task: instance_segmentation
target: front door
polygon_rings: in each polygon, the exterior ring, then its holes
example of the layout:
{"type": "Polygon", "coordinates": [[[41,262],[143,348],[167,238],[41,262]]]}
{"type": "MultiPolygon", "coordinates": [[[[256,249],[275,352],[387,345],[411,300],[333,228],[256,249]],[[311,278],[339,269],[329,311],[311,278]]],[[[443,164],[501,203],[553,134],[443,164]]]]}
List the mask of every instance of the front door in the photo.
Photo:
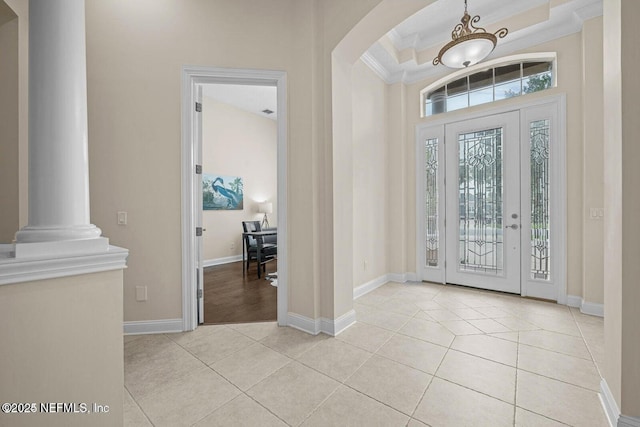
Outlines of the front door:
{"type": "Polygon", "coordinates": [[[418,126],[416,159],[417,177],[417,270],[419,279],[439,283],[448,283],[508,292],[566,303],[566,169],[564,131],[564,96],[527,104],[517,110],[483,116],[476,114],[465,119],[418,126]]]}
{"type": "Polygon", "coordinates": [[[519,112],[515,111],[450,124],[445,128],[446,172],[446,222],[447,226],[446,245],[446,280],[450,283],[520,294],[520,234],[521,230],[520,209],[520,152],[519,112]]]}

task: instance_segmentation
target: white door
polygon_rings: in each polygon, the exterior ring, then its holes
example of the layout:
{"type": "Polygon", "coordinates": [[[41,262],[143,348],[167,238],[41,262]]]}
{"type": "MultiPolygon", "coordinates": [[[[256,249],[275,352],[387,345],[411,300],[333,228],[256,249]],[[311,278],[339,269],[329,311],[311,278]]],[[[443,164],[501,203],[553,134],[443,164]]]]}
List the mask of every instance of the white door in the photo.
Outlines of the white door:
{"type": "Polygon", "coordinates": [[[520,187],[520,143],[519,112],[515,111],[448,124],[445,128],[446,177],[446,282],[455,284],[520,294],[521,230],[520,187]]]}
{"type": "Polygon", "coordinates": [[[476,113],[459,122],[442,121],[418,126],[416,151],[417,249],[416,247],[418,279],[432,282],[457,284],[509,292],[566,303],[566,191],[565,102],[564,95],[524,104],[519,110],[486,116],[476,113]]]}

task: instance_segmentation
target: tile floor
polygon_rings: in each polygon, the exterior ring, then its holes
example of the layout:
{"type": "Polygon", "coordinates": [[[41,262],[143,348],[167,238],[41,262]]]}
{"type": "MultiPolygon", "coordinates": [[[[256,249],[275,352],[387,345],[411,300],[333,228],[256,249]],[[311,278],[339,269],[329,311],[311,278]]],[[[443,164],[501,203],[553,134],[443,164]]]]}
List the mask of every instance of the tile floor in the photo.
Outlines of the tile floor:
{"type": "Polygon", "coordinates": [[[181,334],[125,336],[125,426],[411,426],[491,426],[608,426],[598,395],[600,377],[597,364],[603,360],[603,320],[564,306],[495,293],[442,285],[389,283],[354,301],[358,322],[336,337],[314,336],[289,328],[278,328],[273,322],[199,327],[196,331],[181,334]]]}

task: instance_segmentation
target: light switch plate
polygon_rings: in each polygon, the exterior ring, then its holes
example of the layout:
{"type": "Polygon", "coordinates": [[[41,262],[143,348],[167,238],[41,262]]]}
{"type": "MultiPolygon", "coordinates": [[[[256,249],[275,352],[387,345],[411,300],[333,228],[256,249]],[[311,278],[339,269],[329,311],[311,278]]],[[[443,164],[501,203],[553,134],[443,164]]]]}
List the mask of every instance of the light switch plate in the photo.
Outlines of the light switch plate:
{"type": "Polygon", "coordinates": [[[117,211],[117,224],[120,225],[127,225],[127,212],[123,211],[119,211],[118,213],[117,211]]]}
{"type": "Polygon", "coordinates": [[[136,301],[147,301],[147,286],[136,286],[136,301]]]}

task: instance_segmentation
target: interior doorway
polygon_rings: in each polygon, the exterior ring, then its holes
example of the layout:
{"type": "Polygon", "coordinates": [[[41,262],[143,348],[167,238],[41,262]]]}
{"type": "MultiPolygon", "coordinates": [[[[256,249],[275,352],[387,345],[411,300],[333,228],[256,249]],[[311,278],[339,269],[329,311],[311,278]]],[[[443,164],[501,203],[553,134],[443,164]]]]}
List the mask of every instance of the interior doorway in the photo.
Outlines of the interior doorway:
{"type": "Polygon", "coordinates": [[[277,232],[278,221],[277,198],[277,86],[217,83],[200,85],[202,90],[200,114],[202,158],[202,246],[201,250],[203,291],[199,311],[199,323],[214,324],[272,321],[277,320],[277,232]],[[257,231],[271,232],[270,236],[258,237],[242,234],[248,226],[257,231]],[[258,244],[257,239],[261,239],[261,268],[257,267],[258,244]]]}
{"type": "MultiPolygon", "coordinates": [[[[205,85],[231,85],[276,87],[278,117],[277,122],[277,201],[276,206],[278,226],[278,264],[277,315],[278,325],[286,326],[287,300],[287,193],[286,116],[287,112],[286,99],[286,72],[274,71],[197,67],[183,67],[183,93],[182,112],[183,116],[182,155],[182,193],[183,291],[183,327],[185,331],[194,329],[204,320],[204,277],[203,272],[205,265],[203,245],[204,224],[203,219],[203,185],[202,108],[203,89],[205,85]]],[[[242,230],[238,228],[238,235],[242,235],[242,230]]]]}
{"type": "Polygon", "coordinates": [[[475,114],[418,126],[417,133],[417,157],[418,246],[417,272],[422,280],[462,285],[566,302],[566,196],[564,124],[564,97],[556,97],[501,110],[494,109],[475,114]]]}

